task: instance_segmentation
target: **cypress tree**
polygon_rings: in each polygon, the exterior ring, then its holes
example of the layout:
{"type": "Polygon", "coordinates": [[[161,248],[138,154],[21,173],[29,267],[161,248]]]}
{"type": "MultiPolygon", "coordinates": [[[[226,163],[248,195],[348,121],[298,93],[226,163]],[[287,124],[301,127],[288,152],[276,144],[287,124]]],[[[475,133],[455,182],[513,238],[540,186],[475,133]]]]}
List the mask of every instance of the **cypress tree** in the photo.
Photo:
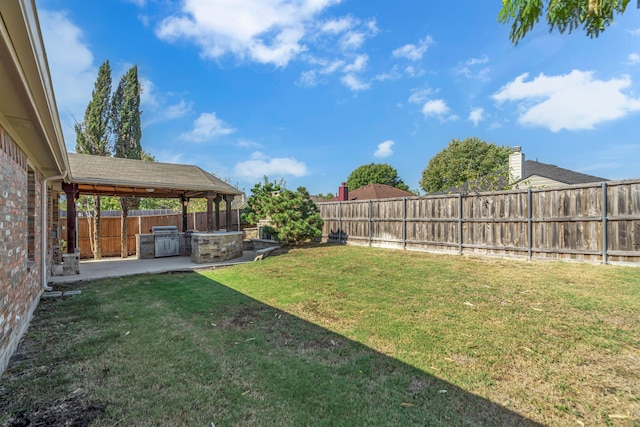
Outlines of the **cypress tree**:
{"type": "MultiPolygon", "coordinates": [[[[137,66],[132,66],[121,79],[112,99],[111,106],[111,127],[114,140],[114,157],[142,160],[143,152],[140,142],[141,138],[140,103],[141,87],[138,79],[137,66]]],[[[136,201],[136,198],[121,197],[121,257],[125,259],[128,255],[127,234],[127,221],[128,211],[136,201]]]]}
{"type": "MultiPolygon", "coordinates": [[[[100,66],[90,101],[85,111],[83,122],[75,124],[76,138],[76,152],[83,154],[110,156],[109,133],[110,101],[112,82],[110,65],[108,59],[100,66]]],[[[100,197],[93,194],[93,229],[92,250],[94,259],[101,259],[100,216],[100,197]]]]}

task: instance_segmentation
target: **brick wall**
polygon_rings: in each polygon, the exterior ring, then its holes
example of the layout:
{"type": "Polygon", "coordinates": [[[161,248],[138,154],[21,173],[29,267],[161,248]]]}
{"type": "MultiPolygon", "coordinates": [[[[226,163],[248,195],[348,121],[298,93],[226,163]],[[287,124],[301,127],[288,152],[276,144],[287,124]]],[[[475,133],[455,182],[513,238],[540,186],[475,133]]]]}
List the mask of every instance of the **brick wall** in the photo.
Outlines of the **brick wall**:
{"type": "Polygon", "coordinates": [[[28,326],[42,291],[41,282],[41,218],[42,206],[41,189],[43,178],[38,171],[30,168],[26,156],[5,130],[0,126],[0,247],[2,251],[0,258],[0,374],[6,367],[10,357],[28,326]],[[32,184],[29,188],[29,173],[30,169],[32,174],[32,184]]]}

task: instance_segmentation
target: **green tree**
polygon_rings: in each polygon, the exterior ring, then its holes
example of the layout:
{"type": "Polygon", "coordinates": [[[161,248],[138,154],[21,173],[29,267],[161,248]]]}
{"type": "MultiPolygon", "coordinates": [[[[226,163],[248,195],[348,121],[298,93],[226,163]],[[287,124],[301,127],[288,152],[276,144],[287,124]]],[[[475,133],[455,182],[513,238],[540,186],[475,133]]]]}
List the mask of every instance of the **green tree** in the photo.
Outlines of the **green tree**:
{"type": "Polygon", "coordinates": [[[243,215],[244,220],[251,224],[257,224],[260,220],[268,218],[271,212],[273,203],[273,196],[285,188],[285,184],[284,180],[276,181],[269,181],[268,177],[264,175],[262,183],[256,183],[251,190],[251,195],[248,199],[243,215]]]}
{"type": "MultiPolygon", "coordinates": [[[[137,66],[133,66],[122,77],[111,101],[111,128],[114,139],[114,157],[142,160],[144,153],[141,146],[141,136],[140,103],[141,87],[138,79],[137,66]]],[[[121,257],[126,258],[128,254],[127,243],[127,219],[128,211],[136,201],[135,198],[121,197],[121,257]]]]}
{"type": "Polygon", "coordinates": [[[508,187],[508,160],[511,149],[506,146],[497,146],[474,137],[463,140],[453,139],[448,146],[433,157],[423,171],[420,186],[427,194],[444,191],[454,188],[466,183],[470,185],[469,190],[478,191],[488,191],[502,189],[508,187]]]}
{"type": "MultiPolygon", "coordinates": [[[[111,70],[108,60],[100,66],[90,101],[85,111],[83,122],[75,124],[76,138],[76,152],[83,154],[110,156],[109,133],[109,127],[110,99],[112,83],[111,70]]],[[[101,197],[94,194],[90,201],[87,196],[82,196],[79,205],[86,210],[90,230],[91,244],[94,259],[101,259],[100,217],[101,197]],[[92,209],[93,215],[88,214],[92,209]]]]}
{"type": "Polygon", "coordinates": [[[346,183],[349,190],[354,190],[369,184],[383,184],[398,188],[403,190],[408,191],[409,187],[398,176],[397,170],[388,164],[382,164],[370,163],[372,164],[363,165],[355,169],[349,176],[346,183]]]}
{"type": "Polygon", "coordinates": [[[318,198],[328,200],[333,199],[336,195],[330,192],[325,194],[323,193],[319,193],[315,196],[318,198]]]}
{"type": "Polygon", "coordinates": [[[598,37],[601,32],[614,22],[614,14],[623,14],[630,0],[502,0],[503,5],[498,15],[498,21],[502,23],[508,23],[512,21],[510,36],[512,43],[517,44],[538,22],[543,13],[551,31],[557,30],[561,33],[570,32],[581,27],[589,37],[598,37]]]}
{"type": "Polygon", "coordinates": [[[317,207],[304,187],[300,187],[295,191],[286,189],[283,181],[271,183],[265,175],[263,183],[256,184],[252,189],[252,194],[249,198],[243,216],[246,221],[255,225],[260,219],[268,219],[277,240],[285,244],[296,244],[316,238],[321,237],[323,222],[317,207]]]}

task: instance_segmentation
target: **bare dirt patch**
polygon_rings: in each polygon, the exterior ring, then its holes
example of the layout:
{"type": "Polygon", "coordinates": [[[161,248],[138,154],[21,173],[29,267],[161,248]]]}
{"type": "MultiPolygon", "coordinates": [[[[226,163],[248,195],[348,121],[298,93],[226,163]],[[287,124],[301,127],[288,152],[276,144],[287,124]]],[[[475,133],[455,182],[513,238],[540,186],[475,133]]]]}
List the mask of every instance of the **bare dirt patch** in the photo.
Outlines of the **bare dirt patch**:
{"type": "Polygon", "coordinates": [[[82,400],[81,398],[72,398],[68,399],[55,401],[41,407],[33,411],[16,414],[13,418],[4,424],[3,427],[42,426],[65,426],[82,427],[89,426],[91,422],[105,411],[107,405],[103,403],[90,402],[82,400]]]}

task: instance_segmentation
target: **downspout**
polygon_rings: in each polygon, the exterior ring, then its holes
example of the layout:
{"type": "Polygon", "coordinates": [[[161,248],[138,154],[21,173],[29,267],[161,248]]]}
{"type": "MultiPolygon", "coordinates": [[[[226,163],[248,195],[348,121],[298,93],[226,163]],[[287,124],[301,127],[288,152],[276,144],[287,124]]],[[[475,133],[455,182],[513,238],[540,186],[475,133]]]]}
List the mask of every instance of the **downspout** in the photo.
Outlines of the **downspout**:
{"type": "Polygon", "coordinates": [[[64,179],[68,173],[66,169],[62,175],[55,176],[44,179],[42,185],[42,194],[41,198],[42,202],[42,214],[41,223],[42,243],[41,260],[42,266],[41,270],[42,278],[42,286],[45,291],[51,291],[52,287],[48,286],[47,281],[47,239],[48,232],[47,223],[47,208],[48,204],[47,185],[50,181],[64,179]]]}

